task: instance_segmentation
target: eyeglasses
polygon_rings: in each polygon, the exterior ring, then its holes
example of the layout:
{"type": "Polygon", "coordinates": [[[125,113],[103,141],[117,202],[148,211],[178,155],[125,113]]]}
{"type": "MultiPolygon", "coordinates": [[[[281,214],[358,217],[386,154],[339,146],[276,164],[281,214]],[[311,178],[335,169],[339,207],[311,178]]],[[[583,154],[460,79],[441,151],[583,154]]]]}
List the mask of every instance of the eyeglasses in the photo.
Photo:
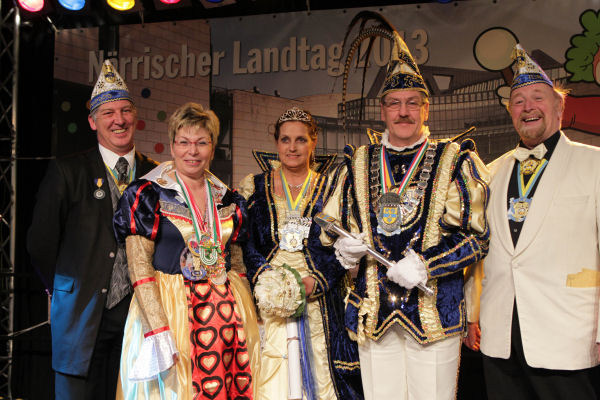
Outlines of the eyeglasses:
{"type": "Polygon", "coordinates": [[[405,104],[407,109],[411,111],[415,111],[420,109],[424,103],[421,101],[414,99],[410,99],[405,102],[398,100],[386,100],[382,101],[382,105],[387,108],[393,110],[400,110],[403,104],[405,104]]]}
{"type": "Polygon", "coordinates": [[[189,149],[193,146],[194,146],[201,149],[211,145],[213,143],[210,141],[206,141],[208,140],[203,139],[196,141],[191,141],[184,139],[178,139],[173,142],[176,146],[177,146],[183,149],[189,149]]]}

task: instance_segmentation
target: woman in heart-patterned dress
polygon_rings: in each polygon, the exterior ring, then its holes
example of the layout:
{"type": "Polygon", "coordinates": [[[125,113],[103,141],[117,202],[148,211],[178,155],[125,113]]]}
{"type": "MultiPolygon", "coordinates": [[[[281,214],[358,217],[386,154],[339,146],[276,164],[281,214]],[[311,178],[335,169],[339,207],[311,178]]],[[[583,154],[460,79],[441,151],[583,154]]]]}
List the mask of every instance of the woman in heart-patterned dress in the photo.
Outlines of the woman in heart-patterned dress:
{"type": "Polygon", "coordinates": [[[247,241],[245,201],[208,171],[218,138],[219,122],[215,114],[198,104],[188,103],[176,110],[169,121],[169,135],[173,160],[160,165],[125,190],[114,217],[114,226],[118,241],[126,246],[130,275],[134,293],[126,325],[121,359],[120,382],[117,398],[129,399],[253,399],[253,373],[257,372],[259,345],[257,324],[253,301],[246,282],[231,267],[230,245],[247,241]]]}

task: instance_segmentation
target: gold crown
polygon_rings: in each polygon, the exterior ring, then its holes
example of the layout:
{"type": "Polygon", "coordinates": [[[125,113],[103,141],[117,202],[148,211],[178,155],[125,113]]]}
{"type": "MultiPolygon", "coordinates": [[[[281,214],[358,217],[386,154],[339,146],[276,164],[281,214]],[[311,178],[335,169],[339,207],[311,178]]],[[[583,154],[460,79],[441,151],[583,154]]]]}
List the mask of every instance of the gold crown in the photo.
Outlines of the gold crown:
{"type": "Polygon", "coordinates": [[[298,121],[310,123],[312,122],[312,117],[306,112],[302,110],[297,107],[293,107],[285,112],[285,113],[280,116],[278,120],[278,124],[289,121],[298,121]]]}

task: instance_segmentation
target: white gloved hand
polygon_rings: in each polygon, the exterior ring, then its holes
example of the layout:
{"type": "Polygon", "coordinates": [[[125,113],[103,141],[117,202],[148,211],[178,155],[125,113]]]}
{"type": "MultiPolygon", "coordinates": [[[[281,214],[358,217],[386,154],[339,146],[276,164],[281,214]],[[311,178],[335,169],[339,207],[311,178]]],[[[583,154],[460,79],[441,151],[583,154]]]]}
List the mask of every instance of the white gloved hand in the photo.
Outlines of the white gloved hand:
{"type": "Polygon", "coordinates": [[[367,247],[364,241],[365,233],[358,234],[352,234],[354,237],[339,237],[334,244],[335,252],[336,257],[343,267],[349,270],[355,268],[358,264],[360,260],[367,252],[367,247]]]}
{"type": "Polygon", "coordinates": [[[387,270],[387,276],[390,280],[407,289],[411,289],[420,284],[425,284],[427,281],[427,275],[426,266],[418,255],[411,249],[405,252],[405,257],[399,261],[395,262],[393,266],[387,270]]]}

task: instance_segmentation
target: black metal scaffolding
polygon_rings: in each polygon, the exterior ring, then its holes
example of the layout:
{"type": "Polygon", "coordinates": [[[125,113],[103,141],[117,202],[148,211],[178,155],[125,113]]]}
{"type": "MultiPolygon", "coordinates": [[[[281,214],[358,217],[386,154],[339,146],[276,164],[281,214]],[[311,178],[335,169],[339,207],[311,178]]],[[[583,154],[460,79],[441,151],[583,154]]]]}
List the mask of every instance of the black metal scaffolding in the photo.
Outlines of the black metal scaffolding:
{"type": "Polygon", "coordinates": [[[12,398],[10,383],[11,375],[13,343],[12,339],[13,327],[14,293],[15,227],[15,214],[16,172],[15,168],[16,152],[16,113],[17,91],[18,35],[19,17],[18,9],[10,2],[0,2],[0,277],[1,281],[0,292],[0,332],[4,345],[0,347],[0,398],[12,398]]]}

